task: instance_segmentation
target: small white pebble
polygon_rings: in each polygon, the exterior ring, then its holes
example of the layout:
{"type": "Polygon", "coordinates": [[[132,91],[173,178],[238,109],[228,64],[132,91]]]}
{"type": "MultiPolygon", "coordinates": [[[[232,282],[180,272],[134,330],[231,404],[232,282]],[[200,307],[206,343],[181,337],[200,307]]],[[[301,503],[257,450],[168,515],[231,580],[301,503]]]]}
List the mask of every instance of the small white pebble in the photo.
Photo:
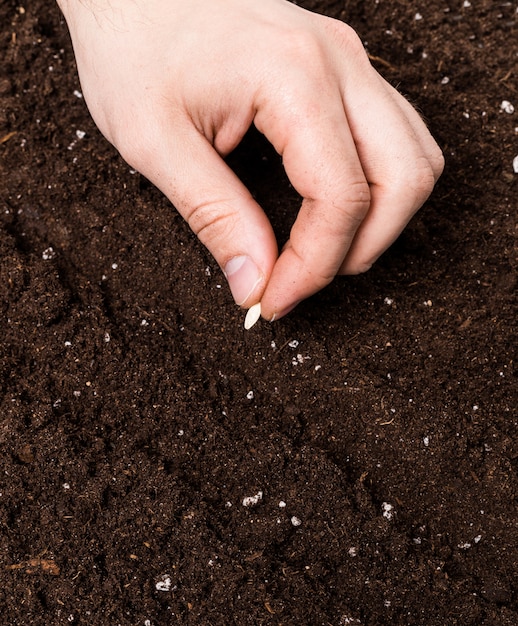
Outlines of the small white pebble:
{"type": "Polygon", "coordinates": [[[292,516],[291,518],[291,522],[294,527],[299,527],[302,523],[301,519],[295,516],[292,516]]]}
{"type": "Polygon", "coordinates": [[[248,496],[243,498],[242,503],[243,507],[249,507],[257,505],[259,501],[261,501],[263,497],[263,493],[262,491],[258,491],[258,493],[253,496],[248,496]]]}
{"type": "Polygon", "coordinates": [[[81,130],[77,129],[75,134],[78,139],[82,139],[86,136],[86,132],[81,130]]]}
{"type": "Polygon", "coordinates": [[[299,344],[299,341],[297,340],[293,340],[288,343],[289,347],[293,348],[297,348],[299,344]]]}
{"type": "Polygon", "coordinates": [[[78,90],[74,90],[73,95],[78,98],[80,99],[84,97],[83,96],[82,93],[78,90]]]}
{"type": "Polygon", "coordinates": [[[49,247],[45,249],[42,254],[42,259],[45,260],[50,260],[54,258],[55,256],[55,252],[53,248],[51,247],[49,247]]]}
{"type": "Polygon", "coordinates": [[[170,577],[166,575],[165,575],[161,577],[161,578],[156,584],[155,586],[158,591],[167,592],[171,591],[173,589],[172,582],[170,577]]]}
{"type": "Polygon", "coordinates": [[[388,306],[391,306],[394,302],[395,301],[391,298],[387,297],[384,300],[384,304],[388,306]]]}
{"type": "Polygon", "coordinates": [[[251,329],[256,323],[259,319],[261,315],[261,303],[259,302],[254,305],[248,310],[245,318],[244,327],[247,330],[251,329]]]}
{"type": "Polygon", "coordinates": [[[393,516],[393,506],[387,502],[383,502],[382,504],[383,518],[384,516],[387,520],[391,520],[393,516]]]}
{"type": "Polygon", "coordinates": [[[426,436],[423,438],[423,442],[426,447],[428,447],[430,443],[430,438],[427,436],[426,436]]]}
{"type": "Polygon", "coordinates": [[[285,502],[281,500],[279,503],[279,508],[285,508],[286,506],[286,502],[285,502]]]}
{"type": "Polygon", "coordinates": [[[449,83],[450,81],[449,77],[448,76],[444,76],[440,81],[442,85],[445,85],[449,83]]]}
{"type": "Polygon", "coordinates": [[[514,157],[513,162],[513,169],[514,173],[518,174],[518,155],[514,157]]]}
{"type": "Polygon", "coordinates": [[[500,108],[502,111],[508,114],[513,114],[515,110],[515,109],[512,103],[504,99],[501,103],[500,108]]]}
{"type": "Polygon", "coordinates": [[[252,400],[254,398],[254,394],[253,390],[250,390],[247,394],[246,396],[248,400],[252,400]]]}
{"type": "Polygon", "coordinates": [[[423,18],[423,17],[420,13],[416,13],[414,17],[415,20],[418,21],[422,20],[423,18]]]}

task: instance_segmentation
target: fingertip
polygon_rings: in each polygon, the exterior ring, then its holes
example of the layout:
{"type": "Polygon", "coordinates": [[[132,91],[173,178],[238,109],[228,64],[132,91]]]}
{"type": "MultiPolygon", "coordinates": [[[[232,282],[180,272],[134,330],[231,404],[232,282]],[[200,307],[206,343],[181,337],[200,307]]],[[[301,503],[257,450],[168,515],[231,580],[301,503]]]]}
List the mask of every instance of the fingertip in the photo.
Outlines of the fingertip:
{"type": "Polygon", "coordinates": [[[269,320],[272,323],[281,319],[286,316],[291,312],[300,304],[301,300],[298,301],[290,305],[279,312],[275,312],[271,317],[269,320]]]}

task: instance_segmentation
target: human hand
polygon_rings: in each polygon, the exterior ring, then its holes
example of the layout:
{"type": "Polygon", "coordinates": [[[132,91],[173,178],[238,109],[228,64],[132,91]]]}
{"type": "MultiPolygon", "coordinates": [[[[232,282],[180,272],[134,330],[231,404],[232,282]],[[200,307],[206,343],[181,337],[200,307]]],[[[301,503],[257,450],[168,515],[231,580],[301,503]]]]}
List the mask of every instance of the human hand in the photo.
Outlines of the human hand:
{"type": "Polygon", "coordinates": [[[156,185],[172,202],[224,270],[236,303],[247,308],[260,300],[265,319],[280,318],[302,300],[326,286],[337,274],[355,274],[366,270],[395,239],[429,195],[444,166],[442,154],[420,118],[411,105],[372,68],[358,36],[346,24],[309,12],[284,0],[140,0],[59,0],[70,30],[84,96],[98,128],[130,164],[156,185]],[[289,239],[279,256],[271,224],[263,211],[222,158],[238,145],[252,123],[266,136],[281,156],[289,179],[303,199],[289,239]]]}

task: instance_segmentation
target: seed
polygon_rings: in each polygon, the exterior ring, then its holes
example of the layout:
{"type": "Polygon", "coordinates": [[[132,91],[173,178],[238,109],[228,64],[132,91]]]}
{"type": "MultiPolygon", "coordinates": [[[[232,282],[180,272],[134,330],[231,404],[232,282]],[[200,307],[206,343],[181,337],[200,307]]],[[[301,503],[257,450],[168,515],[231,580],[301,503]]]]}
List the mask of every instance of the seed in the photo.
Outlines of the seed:
{"type": "Polygon", "coordinates": [[[259,319],[261,315],[261,303],[259,302],[252,306],[248,311],[245,318],[244,327],[247,330],[251,329],[259,319]]]}

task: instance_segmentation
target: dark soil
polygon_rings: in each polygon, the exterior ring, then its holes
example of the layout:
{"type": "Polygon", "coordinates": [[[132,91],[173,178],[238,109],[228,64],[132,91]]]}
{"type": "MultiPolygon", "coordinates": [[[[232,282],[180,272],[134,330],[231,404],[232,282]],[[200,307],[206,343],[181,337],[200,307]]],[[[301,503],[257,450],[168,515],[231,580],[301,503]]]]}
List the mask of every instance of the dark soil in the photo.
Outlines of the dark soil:
{"type": "MultiPolygon", "coordinates": [[[[81,97],[66,26],[53,2],[2,0],[0,7],[0,316],[0,623],[12,625],[77,624],[121,626],[206,625],[518,625],[517,394],[515,367],[518,178],[511,165],[518,152],[518,115],[500,110],[504,99],[518,107],[517,2],[428,0],[308,1],[303,5],[347,21],[360,32],[377,68],[421,110],[446,154],[447,168],[432,197],[391,250],[364,276],[340,279],[277,324],[260,323],[247,334],[218,267],[163,196],[125,164],[94,127],[81,97]],[[243,499],[260,494],[255,505],[243,506],[243,499]]],[[[283,175],[280,161],[261,137],[251,133],[229,160],[272,217],[282,243],[300,201],[283,175]]]]}

